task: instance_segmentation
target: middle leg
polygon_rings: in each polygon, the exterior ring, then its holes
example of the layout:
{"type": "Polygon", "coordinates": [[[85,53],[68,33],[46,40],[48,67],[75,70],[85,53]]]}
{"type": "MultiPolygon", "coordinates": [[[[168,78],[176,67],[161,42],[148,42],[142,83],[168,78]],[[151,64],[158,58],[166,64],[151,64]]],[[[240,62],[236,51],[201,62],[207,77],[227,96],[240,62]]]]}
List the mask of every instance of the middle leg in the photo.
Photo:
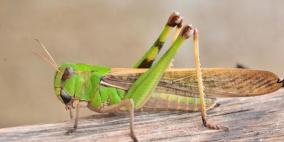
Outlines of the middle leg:
{"type": "Polygon", "coordinates": [[[109,112],[107,113],[115,112],[122,108],[122,107],[126,107],[129,112],[130,122],[130,135],[134,142],[138,142],[138,140],[135,134],[134,129],[134,103],[132,99],[124,99],[126,100],[122,100],[119,104],[115,104],[110,106],[106,106],[100,109],[102,110],[99,111],[104,112],[109,112]]]}

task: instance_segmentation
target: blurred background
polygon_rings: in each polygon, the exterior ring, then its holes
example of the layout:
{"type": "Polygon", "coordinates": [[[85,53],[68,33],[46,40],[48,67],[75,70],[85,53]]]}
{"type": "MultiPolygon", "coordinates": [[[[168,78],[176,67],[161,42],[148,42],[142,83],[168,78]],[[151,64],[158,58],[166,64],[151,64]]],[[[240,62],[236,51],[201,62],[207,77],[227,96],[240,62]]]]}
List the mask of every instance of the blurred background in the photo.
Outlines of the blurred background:
{"type": "MultiPolygon", "coordinates": [[[[42,52],[34,39],[38,38],[44,43],[59,64],[67,62],[84,63],[114,67],[131,67],[142,54],[146,51],[156,38],[170,15],[174,11],[180,12],[186,23],[191,23],[200,30],[201,62],[203,67],[234,67],[237,62],[253,68],[271,71],[284,78],[284,32],[284,1],[278,0],[240,0],[236,1],[218,0],[185,0],[181,1],[161,0],[145,0],[141,1],[123,0],[116,1],[104,0],[97,1],[91,0],[80,1],[74,0],[0,0],[0,97],[0,127],[7,127],[21,125],[58,122],[69,118],[64,106],[54,95],[53,85],[54,70],[31,51],[42,52]]],[[[194,67],[192,42],[188,41],[175,58],[175,67],[194,67]]],[[[86,109],[84,115],[93,114],[86,109]]]]}

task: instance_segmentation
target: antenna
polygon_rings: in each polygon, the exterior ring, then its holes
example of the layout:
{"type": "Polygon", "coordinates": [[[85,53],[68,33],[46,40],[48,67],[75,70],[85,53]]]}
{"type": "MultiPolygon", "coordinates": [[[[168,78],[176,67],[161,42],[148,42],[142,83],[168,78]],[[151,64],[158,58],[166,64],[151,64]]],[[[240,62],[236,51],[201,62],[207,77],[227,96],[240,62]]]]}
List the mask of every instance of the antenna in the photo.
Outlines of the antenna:
{"type": "Polygon", "coordinates": [[[55,65],[56,65],[57,68],[58,66],[54,59],[48,51],[46,47],[45,48],[44,44],[41,43],[39,39],[35,39],[35,41],[37,41],[45,52],[49,58],[53,63],[55,65]]]}
{"type": "Polygon", "coordinates": [[[51,55],[47,49],[44,45],[44,44],[41,43],[39,39],[35,39],[35,41],[39,43],[40,47],[45,51],[46,55],[38,53],[34,51],[32,51],[33,53],[37,55],[41,58],[46,62],[52,66],[53,68],[59,72],[61,72],[58,68],[58,66],[54,59],[51,55]]]}
{"type": "Polygon", "coordinates": [[[48,58],[41,54],[36,52],[37,51],[32,50],[33,53],[38,56],[42,59],[43,59],[43,62],[44,60],[47,64],[52,65],[50,66],[59,72],[61,72],[56,65],[53,64],[48,58]]]}

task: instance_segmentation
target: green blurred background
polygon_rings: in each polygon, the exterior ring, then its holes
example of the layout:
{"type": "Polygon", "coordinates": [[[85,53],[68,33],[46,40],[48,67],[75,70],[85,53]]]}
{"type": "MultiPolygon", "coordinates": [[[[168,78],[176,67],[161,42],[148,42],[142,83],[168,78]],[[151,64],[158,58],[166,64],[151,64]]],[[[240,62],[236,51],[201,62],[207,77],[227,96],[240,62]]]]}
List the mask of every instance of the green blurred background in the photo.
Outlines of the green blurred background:
{"type": "MultiPolygon", "coordinates": [[[[165,23],[169,15],[174,11],[179,11],[187,23],[191,23],[200,30],[201,60],[203,67],[234,67],[236,63],[242,63],[252,68],[269,70],[283,77],[284,73],[284,46],[284,1],[278,0],[240,0],[236,1],[220,0],[183,0],[178,1],[166,0],[145,0],[141,1],[125,0],[103,0],[99,1],[89,0],[82,1],[74,0],[0,0],[0,88],[1,92],[0,107],[0,127],[5,127],[21,125],[57,122],[69,119],[63,104],[55,96],[53,90],[53,80],[54,70],[39,58],[33,54],[32,50],[40,51],[34,38],[40,39],[48,48],[58,63],[73,62],[95,64],[113,67],[130,67],[154,41],[165,23]]],[[[178,54],[175,60],[175,67],[193,67],[193,57],[192,42],[187,42],[178,54]]],[[[89,110],[85,110],[84,115],[90,114],[89,110]]]]}

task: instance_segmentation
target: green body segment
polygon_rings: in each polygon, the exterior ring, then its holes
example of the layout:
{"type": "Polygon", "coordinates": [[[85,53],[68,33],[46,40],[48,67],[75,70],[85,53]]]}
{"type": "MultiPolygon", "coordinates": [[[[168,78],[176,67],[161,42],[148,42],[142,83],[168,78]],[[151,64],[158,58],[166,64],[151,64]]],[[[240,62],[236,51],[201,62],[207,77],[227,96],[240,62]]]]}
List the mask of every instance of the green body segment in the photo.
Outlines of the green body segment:
{"type": "Polygon", "coordinates": [[[90,107],[93,109],[98,109],[104,106],[107,106],[115,104],[119,104],[124,97],[125,95],[124,91],[116,88],[111,87],[107,87],[99,85],[98,90],[94,90],[94,92],[90,100],[89,99],[90,105],[90,107]]]}

